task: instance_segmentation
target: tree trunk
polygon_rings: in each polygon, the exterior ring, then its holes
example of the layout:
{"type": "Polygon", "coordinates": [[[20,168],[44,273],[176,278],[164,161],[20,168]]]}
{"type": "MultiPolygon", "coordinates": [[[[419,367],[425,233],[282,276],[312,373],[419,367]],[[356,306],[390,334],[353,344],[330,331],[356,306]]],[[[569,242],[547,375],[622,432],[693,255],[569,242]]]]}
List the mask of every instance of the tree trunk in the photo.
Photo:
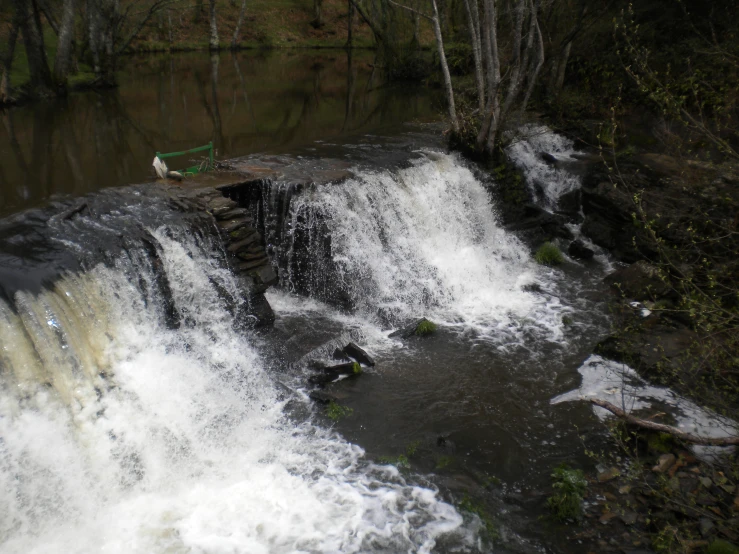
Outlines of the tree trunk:
{"type": "Polygon", "coordinates": [[[464,0],[468,21],[468,25],[471,37],[473,55],[475,66],[475,74],[478,93],[478,108],[481,115],[484,111],[485,105],[485,92],[481,53],[481,44],[477,0],[472,0],[474,6],[473,10],[469,0],[464,0]]]}
{"type": "Polygon", "coordinates": [[[563,87],[567,65],[572,45],[572,42],[568,42],[562,51],[557,68],[557,75],[553,90],[553,94],[555,97],[559,95],[563,87]]]}
{"type": "Polygon", "coordinates": [[[24,42],[30,75],[30,91],[33,96],[41,97],[53,95],[53,83],[44,45],[39,12],[34,0],[13,0],[15,5],[24,42]]]}
{"type": "Polygon", "coordinates": [[[74,39],[74,27],[76,0],[64,0],[62,20],[58,36],[58,44],[54,67],[54,80],[58,86],[65,87],[67,78],[71,64],[73,37],[74,39]]]}
{"type": "Polygon", "coordinates": [[[536,57],[536,63],[533,67],[533,69],[528,78],[529,81],[522,105],[521,111],[525,111],[538,79],[539,74],[545,62],[545,55],[543,37],[539,24],[536,9],[531,16],[536,18],[535,25],[535,29],[538,39],[538,45],[536,57]]]}
{"type": "Polygon", "coordinates": [[[347,39],[346,48],[353,49],[353,30],[354,10],[354,6],[351,0],[347,0],[348,8],[347,39]]]}
{"type": "Polygon", "coordinates": [[[246,4],[246,0],[242,0],[239,16],[237,23],[232,40],[231,45],[231,49],[236,49],[238,46],[240,32],[244,17],[245,13],[246,4]]]}
{"type": "Polygon", "coordinates": [[[432,5],[434,12],[434,16],[432,20],[444,81],[445,92],[447,97],[449,115],[453,131],[458,134],[460,128],[457,117],[454,96],[450,74],[445,54],[443,40],[439,18],[439,14],[436,2],[436,0],[432,0],[432,5]]]}
{"type": "Polygon", "coordinates": [[[14,100],[11,95],[10,77],[10,73],[12,66],[15,53],[15,48],[19,31],[19,20],[16,12],[13,17],[12,22],[12,26],[8,41],[8,49],[5,58],[0,60],[2,67],[2,74],[0,77],[0,105],[13,102],[14,100]]]}
{"type": "Polygon", "coordinates": [[[218,32],[217,26],[216,11],[216,0],[210,0],[210,29],[209,50],[219,50],[220,48],[218,32]]]}
{"type": "Polygon", "coordinates": [[[314,27],[318,28],[323,27],[324,23],[322,11],[322,0],[313,0],[314,12],[314,19],[312,23],[314,27]]]}
{"type": "Polygon", "coordinates": [[[479,150],[489,155],[493,154],[499,126],[500,110],[499,90],[501,82],[500,61],[497,34],[497,14],[495,0],[484,0],[484,18],[482,43],[486,61],[487,79],[487,101],[483,121],[477,139],[477,145],[479,150]]]}

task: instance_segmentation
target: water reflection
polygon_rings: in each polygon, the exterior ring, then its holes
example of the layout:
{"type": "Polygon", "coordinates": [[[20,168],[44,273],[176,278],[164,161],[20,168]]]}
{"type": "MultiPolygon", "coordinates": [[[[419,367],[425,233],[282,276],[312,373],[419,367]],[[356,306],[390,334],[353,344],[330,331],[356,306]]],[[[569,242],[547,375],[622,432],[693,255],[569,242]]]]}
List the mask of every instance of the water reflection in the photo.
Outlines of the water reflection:
{"type": "Polygon", "coordinates": [[[5,214],[43,201],[55,194],[82,194],[102,187],[145,181],[152,175],[150,165],[154,152],[186,149],[213,141],[220,159],[257,152],[283,153],[321,141],[340,141],[352,135],[392,131],[409,120],[434,118],[436,110],[423,87],[385,87],[371,52],[349,53],[342,51],[287,52],[208,55],[203,53],[131,58],[122,72],[119,90],[78,93],[64,99],[30,105],[0,113],[0,213],[5,214]]]}

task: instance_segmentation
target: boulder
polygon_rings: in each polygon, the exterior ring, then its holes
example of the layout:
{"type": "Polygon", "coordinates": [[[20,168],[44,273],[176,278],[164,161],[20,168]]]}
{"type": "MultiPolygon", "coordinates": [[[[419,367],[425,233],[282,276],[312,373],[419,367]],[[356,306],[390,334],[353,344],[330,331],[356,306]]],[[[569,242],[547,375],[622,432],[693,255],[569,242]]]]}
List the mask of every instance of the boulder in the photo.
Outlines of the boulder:
{"type": "Polygon", "coordinates": [[[579,221],[581,218],[582,196],[582,192],[579,188],[561,195],[557,202],[557,210],[558,212],[569,216],[579,221]]]}
{"type": "Polygon", "coordinates": [[[592,259],[594,255],[594,251],[584,245],[581,241],[576,240],[571,242],[568,248],[568,254],[573,258],[581,259],[585,260],[592,259]]]}
{"type": "Polygon", "coordinates": [[[631,299],[640,301],[649,300],[655,300],[670,295],[672,290],[660,277],[658,269],[654,266],[645,261],[641,260],[625,268],[616,271],[605,278],[605,282],[622,293],[622,294],[631,299]]]}
{"type": "Polygon", "coordinates": [[[338,398],[334,395],[325,391],[319,390],[314,390],[309,393],[309,398],[319,403],[324,404],[328,404],[332,402],[337,402],[338,398]]]}
{"type": "Polygon", "coordinates": [[[409,338],[413,336],[424,336],[433,333],[436,329],[436,325],[432,322],[425,318],[421,318],[406,326],[390,334],[389,337],[395,338],[393,337],[409,338]]]}
{"type": "Polygon", "coordinates": [[[275,320],[275,314],[266,298],[263,294],[256,294],[250,298],[250,309],[251,313],[256,319],[255,327],[271,326],[275,320]]]}
{"type": "Polygon", "coordinates": [[[351,341],[343,350],[344,354],[363,365],[370,366],[374,366],[375,362],[373,358],[364,350],[355,343],[351,341]]]}
{"type": "Polygon", "coordinates": [[[357,362],[351,362],[335,365],[328,365],[322,362],[314,361],[309,365],[319,373],[308,378],[311,384],[322,386],[335,380],[342,376],[356,376],[362,373],[361,365],[357,362]]]}
{"type": "Polygon", "coordinates": [[[557,158],[551,154],[546,152],[540,152],[538,156],[540,159],[549,165],[555,166],[559,163],[558,162],[557,158]]]}

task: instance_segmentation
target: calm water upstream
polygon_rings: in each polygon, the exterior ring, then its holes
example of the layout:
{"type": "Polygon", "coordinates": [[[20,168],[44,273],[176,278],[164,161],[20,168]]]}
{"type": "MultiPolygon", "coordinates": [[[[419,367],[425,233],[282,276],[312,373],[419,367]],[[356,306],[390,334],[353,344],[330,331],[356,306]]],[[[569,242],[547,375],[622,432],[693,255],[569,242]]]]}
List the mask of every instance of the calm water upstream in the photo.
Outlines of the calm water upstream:
{"type": "Polygon", "coordinates": [[[420,86],[385,86],[380,71],[373,70],[374,54],[360,50],[350,57],[343,51],[295,51],[283,52],[246,52],[213,56],[197,53],[126,58],[120,74],[120,89],[109,91],[76,93],[63,100],[29,105],[0,113],[0,215],[37,204],[54,195],[82,194],[104,187],[143,182],[153,177],[151,162],[155,152],[180,151],[214,141],[218,160],[258,152],[281,153],[357,135],[397,132],[406,122],[434,120],[438,112],[427,90],[420,86]]]}
{"type": "MultiPolygon", "coordinates": [[[[580,369],[608,328],[602,278],[611,267],[604,255],[585,263],[569,259],[557,269],[534,264],[528,246],[500,225],[488,182],[471,165],[442,149],[433,100],[422,87],[385,87],[372,68],[372,55],[335,52],[155,56],[127,61],[118,91],[74,94],[64,101],[27,106],[4,113],[0,142],[0,507],[0,549],[4,552],[236,553],[349,552],[580,552],[544,515],[550,470],[559,463],[587,466],[581,436],[592,446],[603,437],[602,426],[587,403],[549,401],[580,386],[580,369]],[[214,140],[220,158],[278,152],[283,160],[322,163],[329,157],[353,168],[347,180],[297,189],[289,182],[266,183],[259,196],[267,246],[281,282],[266,294],[278,318],[273,329],[256,332],[233,323],[245,300],[207,216],[177,209],[155,186],[104,188],[149,180],[153,152],[184,149],[214,140]],[[378,363],[359,377],[331,383],[326,389],[354,412],[334,423],[308,396],[306,357],[328,357],[350,338],[365,346],[378,363]],[[390,331],[417,317],[428,317],[440,326],[433,337],[391,338],[390,331]],[[70,211],[85,193],[85,211],[70,211]]],[[[540,148],[568,158],[573,145],[545,129],[511,155],[552,210],[560,193],[579,186],[577,178],[540,162],[540,148]]]]}

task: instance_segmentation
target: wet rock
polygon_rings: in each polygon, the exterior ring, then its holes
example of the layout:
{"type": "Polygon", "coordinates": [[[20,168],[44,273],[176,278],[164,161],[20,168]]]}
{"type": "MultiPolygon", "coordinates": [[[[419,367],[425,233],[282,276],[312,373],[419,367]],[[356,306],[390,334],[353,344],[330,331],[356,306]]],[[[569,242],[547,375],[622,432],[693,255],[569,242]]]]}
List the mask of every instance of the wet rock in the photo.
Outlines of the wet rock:
{"type": "Polygon", "coordinates": [[[324,404],[328,404],[331,402],[337,402],[338,398],[334,395],[328,392],[320,390],[314,390],[309,393],[309,398],[319,403],[324,404]]]}
{"type": "Polygon", "coordinates": [[[312,368],[320,372],[316,375],[310,376],[309,382],[316,385],[324,385],[337,379],[342,376],[356,376],[361,374],[362,370],[360,364],[356,362],[348,362],[343,364],[333,365],[329,366],[319,361],[315,361],[311,363],[312,368]]]}
{"type": "Polygon", "coordinates": [[[271,265],[267,265],[259,268],[249,273],[250,276],[254,278],[255,282],[266,286],[270,286],[274,285],[278,283],[278,277],[271,265]]]}
{"type": "Polygon", "coordinates": [[[402,328],[393,332],[388,336],[393,338],[397,337],[404,338],[409,338],[413,336],[421,336],[433,333],[436,328],[435,324],[425,318],[421,318],[402,328]]]}
{"type": "Polygon", "coordinates": [[[671,290],[669,286],[663,282],[656,267],[644,261],[638,261],[625,268],[616,271],[605,278],[605,282],[614,288],[618,290],[627,297],[636,300],[655,300],[670,294],[671,290]]]}
{"type": "Polygon", "coordinates": [[[603,483],[614,479],[620,476],[620,472],[617,467],[612,467],[598,473],[598,482],[603,483]]]}
{"type": "Polygon", "coordinates": [[[674,454],[668,453],[660,456],[656,465],[651,469],[657,473],[663,473],[667,471],[674,464],[676,459],[674,454]]]}
{"type": "Polygon", "coordinates": [[[256,319],[255,327],[271,326],[275,320],[275,314],[266,298],[263,294],[255,294],[250,300],[250,305],[251,313],[256,319]]]}
{"type": "Polygon", "coordinates": [[[699,521],[699,525],[701,536],[705,537],[709,536],[713,531],[715,527],[712,521],[706,517],[702,517],[699,521]]]}
{"type": "Polygon", "coordinates": [[[523,241],[528,245],[533,247],[556,238],[563,238],[571,241],[574,237],[572,233],[566,226],[569,221],[567,217],[560,215],[550,213],[543,209],[532,204],[529,204],[524,207],[522,216],[505,227],[509,231],[516,232],[523,241]]]}
{"type": "Polygon", "coordinates": [[[571,242],[568,248],[568,254],[573,258],[581,259],[586,260],[593,258],[594,254],[593,250],[587,247],[580,241],[576,240],[576,241],[571,242]]]}
{"type": "Polygon", "coordinates": [[[575,189],[560,196],[557,202],[558,213],[565,214],[580,221],[581,217],[582,195],[581,189],[575,189]]]}
{"type": "Polygon", "coordinates": [[[559,163],[556,157],[549,153],[545,152],[540,152],[539,154],[539,158],[546,163],[550,165],[555,166],[559,163]]]}
{"type": "Polygon", "coordinates": [[[369,366],[374,366],[375,362],[373,358],[364,350],[355,343],[351,342],[344,348],[343,352],[349,357],[362,364],[369,366]]]}
{"type": "Polygon", "coordinates": [[[633,511],[627,511],[619,516],[622,522],[626,525],[633,525],[636,523],[638,516],[637,512],[633,511]]]}

